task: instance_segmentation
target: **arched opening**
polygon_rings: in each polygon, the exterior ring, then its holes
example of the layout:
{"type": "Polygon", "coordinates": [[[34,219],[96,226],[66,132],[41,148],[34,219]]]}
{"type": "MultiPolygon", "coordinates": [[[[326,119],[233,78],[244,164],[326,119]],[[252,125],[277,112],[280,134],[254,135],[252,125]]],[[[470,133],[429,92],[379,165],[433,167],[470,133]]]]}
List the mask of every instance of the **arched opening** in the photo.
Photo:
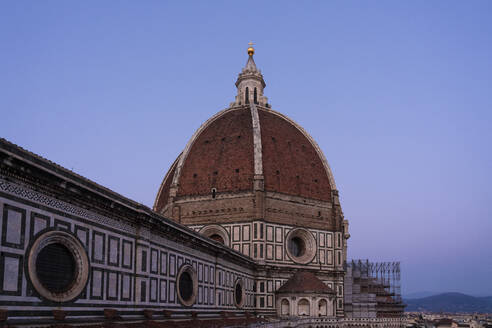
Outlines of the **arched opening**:
{"type": "Polygon", "coordinates": [[[282,316],[286,316],[290,315],[290,304],[288,300],[287,299],[283,299],[281,302],[281,314],[282,316]]]}
{"type": "Polygon", "coordinates": [[[257,88],[254,88],[254,103],[257,104],[258,104],[257,97],[257,88]]]}
{"type": "Polygon", "coordinates": [[[321,299],[318,303],[318,316],[327,316],[328,314],[328,305],[326,300],[325,299],[321,299]]]}
{"type": "Polygon", "coordinates": [[[249,89],[250,88],[246,87],[245,92],[245,103],[248,104],[249,104],[249,89]]]}
{"type": "Polygon", "coordinates": [[[335,314],[335,309],[334,302],[336,301],[332,300],[329,302],[328,315],[330,316],[334,316],[335,314]]]}
{"type": "Polygon", "coordinates": [[[298,303],[298,315],[301,316],[309,316],[310,314],[310,309],[309,311],[310,306],[309,301],[306,299],[301,299],[298,303]]]}
{"type": "Polygon", "coordinates": [[[201,234],[215,241],[225,245],[228,246],[230,245],[230,241],[227,232],[224,228],[219,225],[207,225],[200,230],[200,234],[201,234]]]}
{"type": "Polygon", "coordinates": [[[225,242],[223,238],[218,234],[213,234],[208,238],[212,238],[211,239],[222,244],[225,244],[225,242]]]}

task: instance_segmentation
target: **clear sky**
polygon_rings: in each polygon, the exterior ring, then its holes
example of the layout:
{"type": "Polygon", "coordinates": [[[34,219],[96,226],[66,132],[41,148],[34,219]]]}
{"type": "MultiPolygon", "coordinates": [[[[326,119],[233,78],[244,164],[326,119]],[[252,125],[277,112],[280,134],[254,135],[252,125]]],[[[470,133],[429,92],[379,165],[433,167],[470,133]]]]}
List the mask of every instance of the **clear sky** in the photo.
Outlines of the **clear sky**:
{"type": "Polygon", "coordinates": [[[0,135],[121,194],[151,207],[165,172],[197,128],[214,113],[227,107],[236,94],[234,81],[247,59],[247,42],[256,42],[255,60],[267,83],[265,93],[273,107],[298,122],[317,140],[332,167],[345,214],[350,223],[349,257],[402,262],[403,292],[450,291],[492,295],[492,148],[492,1],[82,1],[14,1],[0,1],[0,135]]]}

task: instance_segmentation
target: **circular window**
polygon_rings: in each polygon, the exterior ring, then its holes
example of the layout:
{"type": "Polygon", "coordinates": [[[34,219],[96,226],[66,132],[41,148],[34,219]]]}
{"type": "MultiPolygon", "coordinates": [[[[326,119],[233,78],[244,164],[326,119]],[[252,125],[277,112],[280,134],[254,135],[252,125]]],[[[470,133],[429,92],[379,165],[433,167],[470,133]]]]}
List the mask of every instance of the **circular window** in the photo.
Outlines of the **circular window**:
{"type": "Polygon", "coordinates": [[[71,285],[75,280],[76,272],[76,265],[74,257],[68,248],[64,245],[60,243],[54,243],[46,246],[40,251],[36,260],[36,271],[41,284],[47,289],[56,293],[60,293],[69,289],[71,285]]]}
{"type": "Polygon", "coordinates": [[[308,231],[304,229],[298,228],[290,231],[286,238],[286,247],[287,253],[292,260],[297,263],[304,264],[311,262],[314,257],[316,253],[316,242],[312,234],[308,231]]]}
{"type": "Polygon", "coordinates": [[[236,306],[237,307],[241,308],[243,306],[244,300],[244,292],[243,283],[241,279],[237,279],[239,280],[236,280],[234,288],[234,302],[236,306]]]}
{"type": "Polygon", "coordinates": [[[75,236],[63,231],[48,231],[38,237],[32,245],[28,255],[28,272],[33,286],[39,294],[47,299],[58,302],[64,302],[69,301],[77,297],[84,289],[88,279],[89,267],[89,262],[85,249],[75,236]]]}
{"type": "Polygon", "coordinates": [[[198,287],[198,283],[195,271],[191,265],[185,264],[180,269],[177,276],[177,293],[179,301],[185,306],[191,306],[195,303],[197,292],[198,287]]]}
{"type": "Polygon", "coordinates": [[[305,253],[306,247],[304,242],[301,238],[297,237],[294,237],[289,240],[288,245],[289,249],[291,253],[294,257],[300,257],[305,253]]]}

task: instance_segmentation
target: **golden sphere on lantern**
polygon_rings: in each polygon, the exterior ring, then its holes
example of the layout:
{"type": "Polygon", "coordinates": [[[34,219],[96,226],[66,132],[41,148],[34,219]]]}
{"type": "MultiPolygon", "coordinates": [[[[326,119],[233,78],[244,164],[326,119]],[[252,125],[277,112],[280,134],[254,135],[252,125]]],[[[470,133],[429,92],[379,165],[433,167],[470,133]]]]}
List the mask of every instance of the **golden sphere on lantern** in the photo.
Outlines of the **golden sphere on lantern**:
{"type": "Polygon", "coordinates": [[[248,55],[252,56],[254,54],[255,50],[253,47],[254,43],[253,42],[249,42],[248,44],[249,46],[247,50],[248,54],[248,55]]]}

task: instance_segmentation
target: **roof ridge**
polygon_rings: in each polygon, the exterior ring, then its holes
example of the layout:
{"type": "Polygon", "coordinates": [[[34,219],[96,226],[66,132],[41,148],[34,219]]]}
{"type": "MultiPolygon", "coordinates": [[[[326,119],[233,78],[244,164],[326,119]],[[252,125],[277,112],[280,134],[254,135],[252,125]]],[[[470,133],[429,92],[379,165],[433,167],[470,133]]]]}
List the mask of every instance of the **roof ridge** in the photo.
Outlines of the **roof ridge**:
{"type": "MultiPolygon", "coordinates": [[[[53,166],[62,172],[55,172],[58,173],[63,173],[64,177],[69,179],[74,178],[80,179],[82,183],[89,184],[85,187],[96,187],[115,196],[119,197],[123,201],[127,202],[133,205],[137,205],[142,207],[151,208],[141,203],[137,202],[114,191],[96,182],[73,171],[68,169],[65,167],[44,157],[26,149],[4,138],[0,137],[0,150],[5,150],[11,152],[8,148],[9,146],[14,152],[14,154],[21,157],[27,155],[31,157],[31,161],[33,159],[39,161],[43,164],[53,166]]],[[[45,167],[46,170],[50,168],[45,167]]]]}
{"type": "Polygon", "coordinates": [[[333,289],[321,281],[313,272],[309,271],[301,270],[303,271],[298,271],[285,283],[277,290],[277,293],[305,293],[328,294],[332,294],[334,293],[333,289]]]}

